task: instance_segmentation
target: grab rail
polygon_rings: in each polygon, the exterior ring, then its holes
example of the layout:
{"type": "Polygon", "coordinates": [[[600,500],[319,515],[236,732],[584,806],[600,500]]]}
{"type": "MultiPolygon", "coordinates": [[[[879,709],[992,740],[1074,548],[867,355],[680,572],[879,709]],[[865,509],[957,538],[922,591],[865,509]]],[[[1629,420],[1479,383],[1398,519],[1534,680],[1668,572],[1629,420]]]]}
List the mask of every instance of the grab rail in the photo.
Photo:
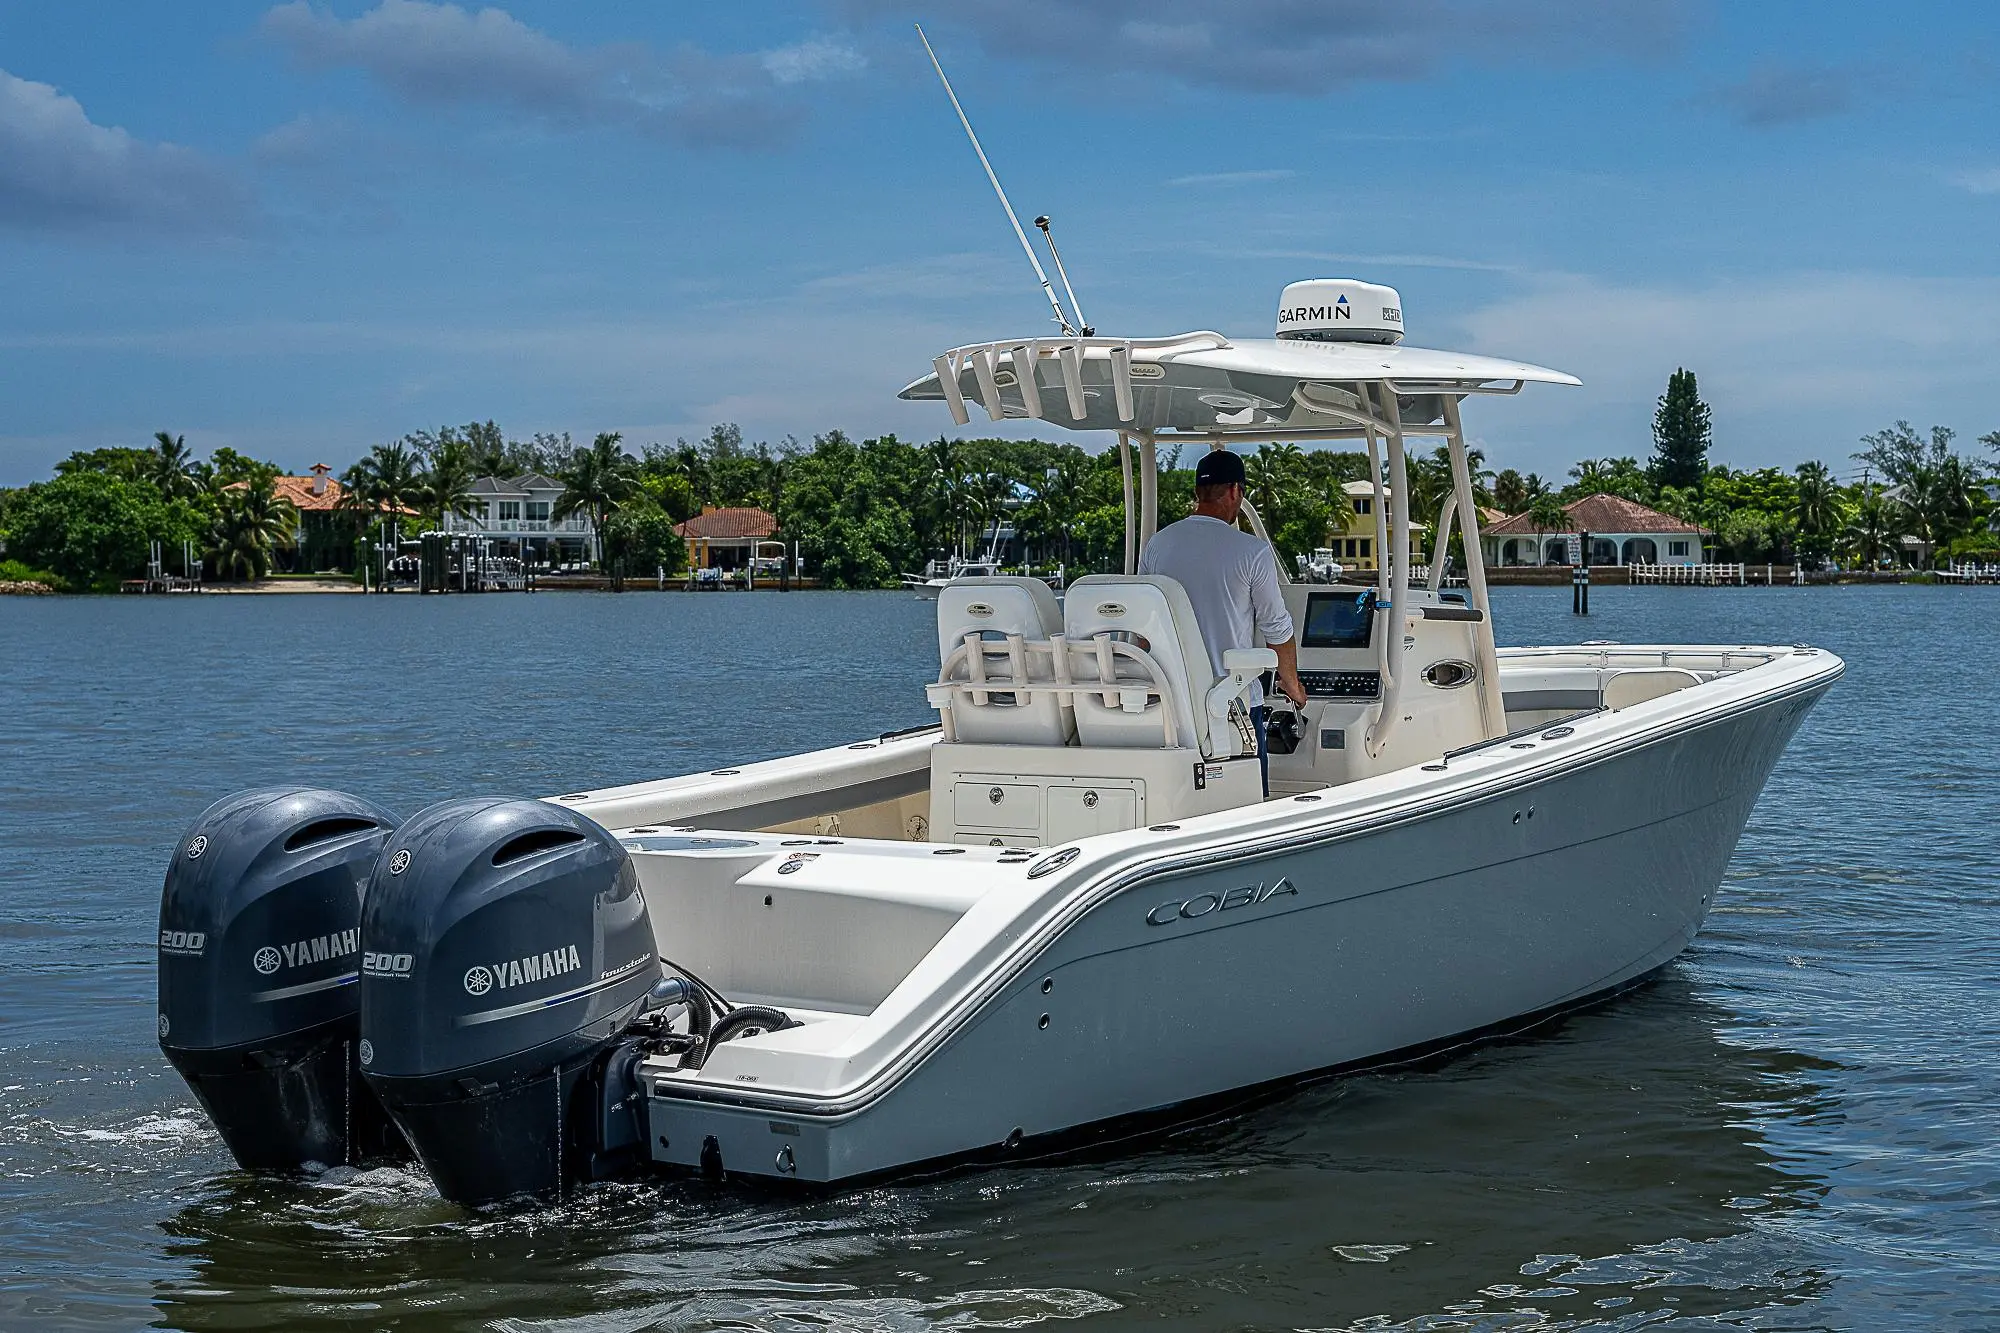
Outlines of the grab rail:
{"type": "MultiPolygon", "coordinates": [[[[1116,640],[1107,632],[1093,636],[1088,647],[1059,635],[1047,640],[1028,640],[1017,634],[1007,635],[1004,641],[988,641],[971,634],[944,660],[937,682],[926,686],[926,699],[939,710],[946,742],[957,739],[949,702],[956,695],[970,696],[975,704],[985,704],[987,695],[1007,692],[1031,701],[1035,694],[1046,693],[1074,701],[1079,695],[1098,694],[1106,707],[1122,707],[1128,692],[1143,692],[1144,698],[1160,700],[1164,749],[1177,747],[1183,704],[1159,661],[1141,647],[1116,640]],[[1071,676],[1070,652],[1074,650],[1099,671],[1096,679],[1077,680],[1071,676]],[[1123,657],[1147,672],[1146,681],[1118,679],[1114,662],[1123,657]],[[1011,669],[1005,677],[986,673],[988,653],[1005,652],[1011,669]],[[1051,657],[1049,677],[1039,678],[1026,665],[1029,652],[1051,657]],[[959,667],[965,668],[965,679],[952,679],[959,667]]],[[[1200,735],[1189,717],[1189,731],[1200,735]]]]}

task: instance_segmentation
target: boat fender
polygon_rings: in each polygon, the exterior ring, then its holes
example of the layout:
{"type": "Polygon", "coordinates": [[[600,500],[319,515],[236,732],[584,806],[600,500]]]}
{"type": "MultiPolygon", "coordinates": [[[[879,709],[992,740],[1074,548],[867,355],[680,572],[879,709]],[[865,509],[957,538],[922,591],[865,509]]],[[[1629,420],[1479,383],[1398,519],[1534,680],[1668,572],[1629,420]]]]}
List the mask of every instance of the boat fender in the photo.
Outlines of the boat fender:
{"type": "Polygon", "coordinates": [[[159,915],[158,1034],[163,1053],[187,1082],[238,1163],[246,1169],[280,1171],[408,1159],[408,1150],[359,1076],[359,926],[363,893],[377,856],[398,821],[387,810],[359,797],[314,788],[274,787],[237,792],[205,809],[176,845],[164,882],[159,915]]]}
{"type": "Polygon", "coordinates": [[[446,802],[421,811],[395,832],[375,865],[362,917],[361,1032],[370,1049],[363,1073],[447,1200],[473,1206],[518,1196],[561,1197],[573,1183],[595,1177],[604,1164],[608,1109],[627,1101],[613,1058],[663,977],[646,906],[628,851],[611,833],[574,810],[537,800],[485,797],[446,802]]]}

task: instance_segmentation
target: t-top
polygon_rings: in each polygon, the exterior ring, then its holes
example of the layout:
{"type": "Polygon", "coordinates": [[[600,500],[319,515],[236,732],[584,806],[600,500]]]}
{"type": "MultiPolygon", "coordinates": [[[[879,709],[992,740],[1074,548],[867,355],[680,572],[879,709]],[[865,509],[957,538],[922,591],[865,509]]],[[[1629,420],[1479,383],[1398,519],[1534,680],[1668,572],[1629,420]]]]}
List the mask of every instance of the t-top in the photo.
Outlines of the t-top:
{"type": "MultiPolygon", "coordinates": [[[[1214,676],[1221,676],[1224,651],[1258,646],[1258,634],[1266,645],[1280,644],[1293,638],[1295,628],[1282,600],[1273,550],[1264,540],[1213,517],[1192,514],[1158,531],[1145,547],[1139,562],[1139,574],[1172,577],[1184,587],[1205,640],[1214,676]]],[[[1251,705],[1262,703],[1261,686],[1252,686],[1251,705]]]]}

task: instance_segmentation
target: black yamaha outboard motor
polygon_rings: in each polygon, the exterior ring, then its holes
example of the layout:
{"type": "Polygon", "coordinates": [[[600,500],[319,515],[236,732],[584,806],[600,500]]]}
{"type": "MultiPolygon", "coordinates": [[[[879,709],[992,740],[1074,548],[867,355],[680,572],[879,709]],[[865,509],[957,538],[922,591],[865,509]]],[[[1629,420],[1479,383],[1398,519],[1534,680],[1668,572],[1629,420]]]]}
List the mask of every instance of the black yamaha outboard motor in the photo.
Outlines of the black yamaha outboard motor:
{"type": "Polygon", "coordinates": [[[624,1034],[662,976],[652,930],[635,871],[623,846],[601,826],[568,809],[535,800],[481,798],[434,804],[399,827],[378,863],[363,912],[362,1053],[363,1072],[447,1199],[475,1205],[523,1194],[558,1198],[573,1181],[596,1178],[645,1155],[642,1110],[632,1071],[640,1052],[624,1034]]]}
{"type": "Polygon", "coordinates": [[[309,788],[281,787],[242,792],[219,801],[201,814],[176,848],[161,897],[158,969],[160,1045],[217,1127],[239,1165],[252,1170],[292,1170],[408,1157],[399,1136],[358,1075],[360,926],[362,891],[396,819],[379,806],[351,795],[309,788]]]}

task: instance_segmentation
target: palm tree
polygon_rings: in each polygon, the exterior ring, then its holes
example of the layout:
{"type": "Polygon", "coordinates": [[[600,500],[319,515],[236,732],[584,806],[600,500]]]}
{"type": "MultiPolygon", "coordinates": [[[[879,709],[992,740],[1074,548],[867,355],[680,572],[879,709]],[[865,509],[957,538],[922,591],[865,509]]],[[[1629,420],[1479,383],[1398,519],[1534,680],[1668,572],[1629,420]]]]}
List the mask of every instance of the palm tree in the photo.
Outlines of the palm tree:
{"type": "Polygon", "coordinates": [[[674,452],[675,463],[678,470],[688,483],[690,495],[697,510],[708,501],[712,474],[699,447],[687,444],[683,439],[674,452]]]}
{"type": "Polygon", "coordinates": [[[999,526],[1009,515],[1009,503],[1017,498],[1016,482],[1000,471],[989,471],[967,479],[967,506],[972,516],[977,518],[990,549],[999,526]]]}
{"type": "Polygon", "coordinates": [[[1278,524],[1297,488],[1293,469],[1290,464],[1293,457],[1303,459],[1296,445],[1289,446],[1292,454],[1288,457],[1281,446],[1266,445],[1253,453],[1245,460],[1245,495],[1264,522],[1267,532],[1278,524]]]}
{"type": "Polygon", "coordinates": [[[966,489],[961,450],[956,441],[941,436],[922,448],[922,479],[919,501],[929,521],[933,536],[949,532],[953,553],[963,554],[963,523],[966,489]]]}
{"type": "Polygon", "coordinates": [[[1799,533],[1801,547],[1823,552],[1823,541],[1833,533],[1838,524],[1840,513],[1838,489],[1830,469],[1822,462],[1810,461],[1796,467],[1797,486],[1793,514],[1799,533]]]}
{"type": "Polygon", "coordinates": [[[343,492],[336,507],[354,516],[357,527],[364,530],[372,521],[381,523],[385,559],[399,544],[401,515],[414,511],[421,496],[422,478],[415,459],[406,446],[398,443],[373,446],[369,455],[349,467],[341,476],[343,492]]]}
{"type": "Polygon", "coordinates": [[[152,452],[151,479],[165,499],[171,500],[192,497],[200,491],[200,484],[192,473],[193,460],[183,437],[164,431],[156,431],[155,436],[156,445],[152,452]]]}
{"type": "Polygon", "coordinates": [[[471,511],[474,502],[469,488],[477,475],[476,460],[468,443],[462,439],[451,438],[444,441],[431,455],[429,468],[421,475],[418,490],[422,512],[441,530],[448,514],[464,515],[471,511]]]}
{"type": "Polygon", "coordinates": [[[1537,563],[1547,563],[1541,553],[1542,543],[1541,538],[1548,532],[1571,530],[1569,516],[1555,493],[1543,489],[1533,498],[1527,511],[1528,520],[1536,534],[1538,553],[1537,563]]]}
{"type": "Polygon", "coordinates": [[[554,507],[553,518],[563,519],[580,512],[588,515],[601,550],[604,532],[612,513],[639,489],[638,462],[621,449],[622,433],[604,432],[596,435],[591,445],[577,451],[559,476],[565,488],[554,507]]]}
{"type": "Polygon", "coordinates": [[[297,518],[294,506],[277,495],[269,479],[257,479],[229,491],[210,532],[206,554],[225,579],[235,574],[247,579],[263,578],[269,571],[274,550],[292,545],[297,518]]]}
{"type": "Polygon", "coordinates": [[[1046,471],[1044,484],[1037,492],[1037,506],[1040,512],[1040,520],[1046,530],[1059,536],[1061,561],[1066,567],[1072,558],[1072,529],[1083,508],[1085,490],[1092,472],[1091,461],[1080,450],[1064,449],[1046,471]]]}
{"type": "Polygon", "coordinates": [[[1899,519],[1901,507],[1885,497],[1881,487],[1870,484],[1861,487],[1854,515],[1841,532],[1841,543],[1851,558],[1874,569],[1885,554],[1894,558],[1897,539],[1901,536],[1899,519]]]}

